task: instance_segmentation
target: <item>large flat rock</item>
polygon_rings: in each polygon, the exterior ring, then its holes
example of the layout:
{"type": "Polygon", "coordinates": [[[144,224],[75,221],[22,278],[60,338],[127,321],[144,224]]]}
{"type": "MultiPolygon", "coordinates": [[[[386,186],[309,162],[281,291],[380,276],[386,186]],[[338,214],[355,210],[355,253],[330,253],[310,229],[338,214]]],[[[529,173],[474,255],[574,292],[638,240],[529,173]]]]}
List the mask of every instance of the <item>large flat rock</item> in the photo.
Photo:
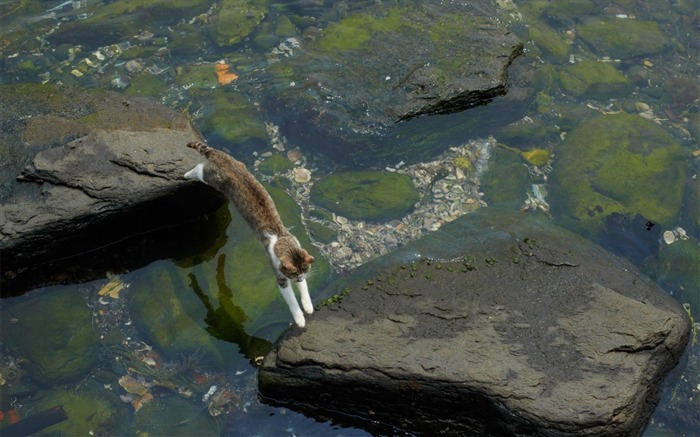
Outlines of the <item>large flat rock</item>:
{"type": "MultiPolygon", "coordinates": [[[[185,147],[186,143],[201,138],[185,116],[146,99],[127,99],[115,93],[88,91],[36,85],[4,86],[0,93],[9,107],[17,109],[4,120],[3,150],[7,160],[1,175],[0,222],[0,246],[3,294],[20,292],[38,283],[31,280],[48,272],[51,263],[83,254],[96,258],[92,252],[133,236],[190,222],[221,204],[223,200],[210,188],[184,179],[182,174],[202,160],[197,153],[185,147]]],[[[154,246],[150,256],[163,256],[154,246]]],[[[60,277],[46,282],[59,282],[66,278],[60,277]]]]}
{"type": "Polygon", "coordinates": [[[304,330],[290,329],[266,357],[259,374],[260,390],[266,398],[318,416],[329,415],[341,421],[360,416],[368,428],[389,433],[379,423],[424,435],[467,435],[628,436],[640,434],[658,398],[661,380],[677,362],[688,340],[690,323],[682,307],[629,264],[589,242],[540,219],[485,209],[444,226],[440,231],[394,253],[363,266],[332,288],[345,294],[339,301],[323,307],[309,320],[304,330]]]}

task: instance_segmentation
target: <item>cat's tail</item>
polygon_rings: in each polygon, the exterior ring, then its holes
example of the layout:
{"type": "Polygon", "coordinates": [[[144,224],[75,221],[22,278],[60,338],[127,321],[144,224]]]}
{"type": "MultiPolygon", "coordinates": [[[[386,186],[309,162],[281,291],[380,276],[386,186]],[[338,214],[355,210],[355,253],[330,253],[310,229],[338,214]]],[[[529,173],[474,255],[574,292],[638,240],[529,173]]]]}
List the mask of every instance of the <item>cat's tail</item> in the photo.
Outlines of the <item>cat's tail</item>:
{"type": "Polygon", "coordinates": [[[214,150],[211,147],[204,143],[200,141],[199,141],[188,142],[187,147],[191,148],[197,151],[206,157],[209,157],[210,153],[214,150]]]}

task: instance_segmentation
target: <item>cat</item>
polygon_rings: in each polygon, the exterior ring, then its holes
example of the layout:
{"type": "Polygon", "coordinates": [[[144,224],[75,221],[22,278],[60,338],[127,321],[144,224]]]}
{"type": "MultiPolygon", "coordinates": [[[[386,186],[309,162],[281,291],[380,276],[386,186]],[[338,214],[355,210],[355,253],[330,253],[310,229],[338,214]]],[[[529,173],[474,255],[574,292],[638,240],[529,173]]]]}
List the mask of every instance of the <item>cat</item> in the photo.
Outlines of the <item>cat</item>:
{"type": "Polygon", "coordinates": [[[284,226],[272,199],[266,190],[247,169],[245,165],[224,152],[215,149],[199,141],[187,143],[187,147],[194,149],[208,159],[204,162],[197,165],[183,176],[187,179],[199,180],[211,186],[229,198],[235,207],[257,235],[265,248],[274,271],[280,291],[297,325],[303,328],[306,322],[291,285],[292,281],[296,284],[301,297],[302,307],[307,314],[313,314],[313,306],[309,294],[306,276],[315,258],[302,248],[299,242],[284,226]]]}

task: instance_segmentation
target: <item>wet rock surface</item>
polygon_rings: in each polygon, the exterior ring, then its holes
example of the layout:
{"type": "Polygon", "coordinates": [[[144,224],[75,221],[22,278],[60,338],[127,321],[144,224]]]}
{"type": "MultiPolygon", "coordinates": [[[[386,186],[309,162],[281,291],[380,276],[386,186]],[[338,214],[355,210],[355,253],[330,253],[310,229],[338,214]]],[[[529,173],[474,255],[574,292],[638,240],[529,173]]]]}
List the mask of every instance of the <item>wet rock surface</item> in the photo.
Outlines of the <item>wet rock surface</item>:
{"type": "MultiPolygon", "coordinates": [[[[376,136],[381,135],[388,142],[393,136],[414,135],[395,123],[430,114],[450,114],[487,104],[497,97],[506,94],[508,87],[507,70],[513,60],[522,53],[522,42],[504,27],[498,17],[503,13],[494,2],[488,0],[463,4],[444,2],[415,2],[399,6],[374,3],[368,6],[351,8],[320,32],[301,40],[289,39],[279,62],[270,66],[271,81],[282,85],[269,106],[273,115],[275,107],[290,108],[300,116],[294,123],[305,123],[311,120],[318,136],[325,139],[323,148],[346,159],[369,163],[377,159],[376,136]]],[[[393,150],[393,159],[415,158],[417,152],[393,150]]],[[[290,129],[290,139],[299,144],[307,142],[309,138],[300,138],[290,129]]],[[[419,134],[414,141],[404,141],[412,148],[421,149],[419,134]]],[[[275,120],[283,125],[285,120],[275,120]]]]}
{"type": "Polygon", "coordinates": [[[342,420],[359,416],[367,420],[365,427],[382,432],[396,428],[424,435],[635,435],[641,433],[659,396],[661,380],[679,359],[689,336],[690,322],[681,306],[625,261],[612,256],[599,247],[553,225],[541,217],[483,209],[446,225],[439,231],[365,265],[332,286],[330,293],[339,293],[311,317],[304,330],[290,329],[265,358],[258,379],[263,396],[313,415],[331,415],[342,420]]]}
{"type": "Polygon", "coordinates": [[[22,282],[56,260],[95,250],[129,237],[190,222],[223,202],[219,196],[202,184],[189,183],[181,176],[201,159],[184,145],[200,136],[185,117],[153,102],[106,92],[93,92],[49,86],[21,85],[3,87],[2,95],[10,107],[26,105],[4,119],[3,144],[8,161],[2,172],[2,202],[0,206],[0,250],[3,268],[3,294],[14,287],[7,284],[22,282]]]}

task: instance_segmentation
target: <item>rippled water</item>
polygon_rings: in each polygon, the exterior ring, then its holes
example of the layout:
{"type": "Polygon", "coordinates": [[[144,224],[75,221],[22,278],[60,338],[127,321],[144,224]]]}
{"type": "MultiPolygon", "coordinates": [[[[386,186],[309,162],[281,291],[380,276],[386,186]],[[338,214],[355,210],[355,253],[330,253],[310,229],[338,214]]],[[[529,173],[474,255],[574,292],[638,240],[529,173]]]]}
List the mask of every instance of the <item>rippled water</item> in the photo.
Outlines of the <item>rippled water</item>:
{"type": "MultiPolygon", "coordinates": [[[[145,3],[134,0],[100,2],[92,0],[68,1],[10,0],[0,3],[1,83],[56,83],[114,90],[129,96],[148,96],[189,115],[208,141],[252,165],[273,149],[267,132],[243,131],[244,141],[233,143],[225,125],[215,122],[211,108],[222,111],[245,105],[265,122],[278,125],[287,149],[299,148],[315,177],[338,170],[394,166],[404,159],[412,163],[429,161],[452,147],[490,136],[507,147],[491,154],[491,169],[506,169],[482,182],[485,203],[510,202],[512,209],[526,208],[528,196],[549,202],[546,208],[534,208],[526,213],[550,213],[554,222],[584,234],[618,255],[629,258],[698,317],[700,306],[698,282],[698,153],[698,32],[700,11],[694,2],[674,1],[567,2],[503,1],[508,27],[525,41],[525,53],[511,67],[511,91],[491,104],[453,115],[420,118],[403,123],[402,134],[425,133],[425,138],[440,138],[413,153],[397,138],[370,144],[379,159],[369,161],[343,151],[346,144],[338,138],[319,137],[313,122],[288,106],[264,106],[275,90],[288,85],[271,73],[275,57],[286,56],[279,45],[291,36],[299,40],[371,2],[305,1],[270,3],[268,12],[246,40],[222,49],[204,29],[218,15],[215,2],[164,2],[161,8],[128,15],[145,3]],[[586,162],[569,164],[565,178],[557,162],[567,135],[596,114],[614,115],[618,113],[634,114],[663,129],[681,151],[670,164],[687,174],[671,191],[683,193],[671,217],[661,226],[645,216],[612,215],[589,226],[568,215],[562,191],[567,178],[593,171],[586,162]],[[613,56],[602,59],[595,49],[597,30],[587,28],[601,19],[614,20],[621,28],[634,21],[655,22],[665,42],[664,49],[635,54],[639,43],[612,49],[613,56]],[[576,84],[557,86],[561,74],[571,75],[572,66],[593,60],[612,67],[630,82],[627,92],[618,88],[578,93],[576,84]],[[549,164],[530,166],[524,177],[505,187],[497,182],[513,169],[527,167],[521,151],[546,150],[554,157],[549,164]],[[122,27],[111,25],[102,33],[99,22],[87,32],[61,33],[60,29],[109,11],[105,18],[113,21],[120,6],[128,18],[122,27]],[[212,66],[221,59],[241,78],[225,86],[218,83],[212,66]],[[666,247],[661,232],[683,229],[690,238],[666,247]],[[689,250],[668,256],[668,250],[689,243],[689,250]],[[226,90],[235,90],[247,103],[236,100],[226,90]]],[[[208,251],[178,260],[159,260],[140,269],[86,283],[53,286],[1,301],[3,317],[10,318],[7,308],[35,305],[36,298],[63,293],[80,295],[100,336],[99,358],[83,380],[55,387],[35,386],[20,359],[3,348],[0,362],[4,375],[16,375],[3,389],[1,411],[17,410],[23,418],[59,402],[61,393],[79,390],[97,398],[110,397],[115,414],[102,419],[95,434],[137,433],[187,435],[193,432],[216,435],[369,435],[364,431],[310,419],[284,408],[270,406],[257,400],[255,360],[266,352],[290,320],[272,279],[261,287],[258,266],[268,267],[261,250],[236,214],[224,209],[215,218],[221,237],[208,251]],[[149,307],[177,306],[181,319],[166,322],[184,329],[171,343],[191,342],[201,347],[168,351],[153,349],[153,338],[166,334],[142,326],[149,307]],[[140,395],[126,395],[118,380],[131,368],[155,399],[134,414],[140,395]],[[233,393],[229,411],[213,418],[200,398],[214,385],[233,393]],[[24,390],[9,392],[10,385],[24,390]]],[[[698,345],[692,343],[679,367],[667,378],[664,394],[645,435],[697,435],[700,361],[698,345]]],[[[644,202],[667,188],[661,180],[646,193],[636,193],[644,202]]],[[[622,187],[635,169],[611,169],[622,187]]],[[[44,314],[30,311],[25,319],[11,322],[41,324],[44,314]]],[[[328,270],[311,282],[318,290],[334,275],[328,270]]],[[[43,347],[60,352],[62,344],[47,342],[43,347]]],[[[69,323],[58,338],[71,336],[69,323]]],[[[3,329],[3,345],[11,341],[3,329]]]]}

